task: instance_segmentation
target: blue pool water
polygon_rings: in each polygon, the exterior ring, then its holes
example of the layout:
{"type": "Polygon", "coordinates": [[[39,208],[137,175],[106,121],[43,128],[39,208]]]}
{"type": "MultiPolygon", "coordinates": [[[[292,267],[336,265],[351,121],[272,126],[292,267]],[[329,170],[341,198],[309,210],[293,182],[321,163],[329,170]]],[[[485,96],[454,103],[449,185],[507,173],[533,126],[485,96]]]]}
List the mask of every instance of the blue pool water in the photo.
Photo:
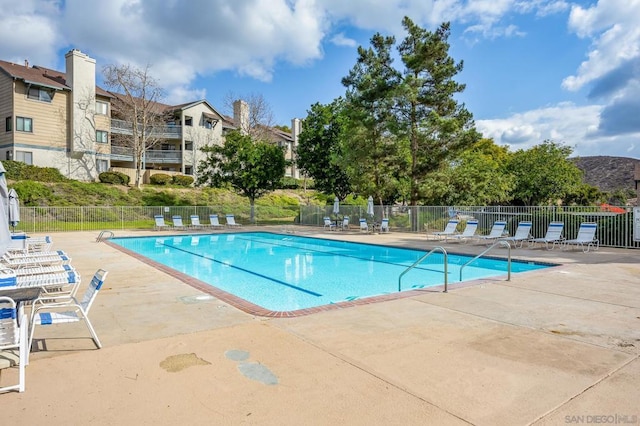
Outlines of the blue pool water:
{"type": "MultiPolygon", "coordinates": [[[[423,255],[425,251],[384,246],[260,232],[216,234],[127,238],[114,238],[109,241],[269,310],[278,311],[290,311],[367,297],[398,292],[398,276],[423,255]]],[[[444,284],[443,259],[442,254],[435,253],[402,277],[402,291],[436,286],[444,284]]],[[[506,275],[507,261],[482,257],[463,269],[463,281],[506,275]]],[[[459,282],[460,267],[471,259],[467,256],[448,254],[448,284],[459,282]]],[[[536,263],[512,261],[512,273],[541,269],[550,266],[536,263]]]]}

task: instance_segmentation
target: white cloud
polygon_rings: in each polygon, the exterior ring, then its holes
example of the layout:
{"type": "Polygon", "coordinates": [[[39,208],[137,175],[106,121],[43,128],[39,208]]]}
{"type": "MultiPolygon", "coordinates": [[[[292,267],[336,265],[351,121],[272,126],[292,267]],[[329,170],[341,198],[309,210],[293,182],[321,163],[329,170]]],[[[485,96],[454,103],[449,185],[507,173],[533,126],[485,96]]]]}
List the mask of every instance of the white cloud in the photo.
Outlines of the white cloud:
{"type": "Polygon", "coordinates": [[[357,46],[357,42],[355,40],[348,38],[343,34],[345,33],[339,33],[332,37],[330,41],[334,44],[338,46],[352,47],[356,47],[357,46]]]}
{"type": "Polygon", "coordinates": [[[513,115],[502,119],[478,120],[476,124],[479,131],[486,137],[492,138],[496,143],[509,146],[511,150],[522,149],[527,149],[546,140],[550,140],[572,147],[575,155],[583,156],[594,155],[631,156],[640,157],[640,149],[636,148],[640,142],[640,132],[630,133],[623,135],[606,135],[599,131],[597,124],[604,107],[599,105],[579,106],[569,103],[563,103],[556,105],[513,115]]]}

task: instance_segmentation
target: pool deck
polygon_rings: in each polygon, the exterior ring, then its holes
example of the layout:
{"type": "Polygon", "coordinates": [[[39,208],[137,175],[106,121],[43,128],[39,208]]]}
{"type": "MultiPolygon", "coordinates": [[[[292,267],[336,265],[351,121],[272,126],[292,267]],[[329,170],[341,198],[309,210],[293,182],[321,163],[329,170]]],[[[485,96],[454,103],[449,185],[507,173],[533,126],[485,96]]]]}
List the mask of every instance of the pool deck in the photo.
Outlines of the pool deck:
{"type": "MultiPolygon", "coordinates": [[[[104,347],[97,351],[82,323],[36,328],[35,345],[26,373],[26,393],[0,393],[1,424],[127,424],[386,425],[542,425],[599,423],[640,424],[640,251],[605,248],[587,253],[577,250],[513,249],[512,257],[563,264],[553,269],[477,281],[465,286],[451,285],[447,294],[430,288],[402,298],[335,309],[294,317],[264,317],[246,313],[104,243],[95,242],[98,232],[51,233],[55,249],[66,250],[86,284],[98,267],[110,271],[89,315],[104,347]]],[[[394,233],[373,235],[288,227],[297,234],[427,249],[440,245],[451,252],[479,254],[487,246],[480,244],[443,243],[415,234],[394,233]]],[[[160,235],[164,232],[115,231],[116,236],[160,235]]],[[[496,248],[491,254],[505,256],[506,248],[496,248]]]]}

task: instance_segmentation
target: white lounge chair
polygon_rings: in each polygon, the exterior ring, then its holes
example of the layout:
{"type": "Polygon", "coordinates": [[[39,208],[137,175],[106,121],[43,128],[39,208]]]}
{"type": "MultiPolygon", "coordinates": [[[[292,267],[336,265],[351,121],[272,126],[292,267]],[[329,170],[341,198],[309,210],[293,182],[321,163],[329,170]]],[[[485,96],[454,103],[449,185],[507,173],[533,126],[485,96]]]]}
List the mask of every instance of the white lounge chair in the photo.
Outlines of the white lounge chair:
{"type": "Polygon", "coordinates": [[[388,218],[384,218],[381,220],[380,227],[380,232],[389,232],[389,220],[388,218]]]}
{"type": "Polygon", "coordinates": [[[521,248],[525,241],[529,241],[531,238],[532,221],[520,221],[513,236],[507,237],[503,239],[514,246],[512,247],[518,247],[518,243],[521,248]]]}
{"type": "Polygon", "coordinates": [[[186,227],[183,222],[182,217],[179,215],[173,215],[172,217],[173,227],[174,229],[179,230],[184,230],[187,228],[186,227]]]}
{"type": "Polygon", "coordinates": [[[190,215],[190,227],[194,229],[199,229],[203,228],[203,226],[200,221],[199,215],[190,215]]]}
{"type": "Polygon", "coordinates": [[[63,250],[57,250],[59,251],[26,253],[20,252],[5,252],[0,259],[0,264],[13,269],[29,267],[39,267],[60,264],[66,264],[70,263],[71,259],[63,250]]]}
{"type": "Polygon", "coordinates": [[[210,214],[209,217],[210,222],[209,226],[213,228],[222,228],[225,226],[219,223],[219,218],[217,214],[210,214]]]}
{"type": "Polygon", "coordinates": [[[445,242],[446,241],[448,236],[449,237],[457,234],[456,230],[459,223],[459,220],[455,219],[450,219],[452,220],[449,220],[444,230],[442,231],[432,233],[429,235],[436,237],[437,239],[441,239],[444,237],[445,242]]]}
{"type": "Polygon", "coordinates": [[[488,235],[484,235],[478,236],[479,241],[483,241],[482,240],[491,242],[503,237],[504,231],[506,227],[507,223],[506,221],[499,220],[495,221],[488,235]]]}
{"type": "Polygon", "coordinates": [[[108,273],[106,270],[99,269],[94,275],[85,292],[81,301],[79,301],[74,297],[61,301],[52,301],[45,295],[37,299],[33,302],[31,315],[29,341],[29,349],[32,346],[35,329],[37,325],[48,325],[75,322],[83,320],[90,332],[94,342],[98,348],[101,348],[101,344],[95,331],[88,317],[90,309],[98,293],[101,288],[108,273]]]}
{"type": "Polygon", "coordinates": [[[549,224],[548,228],[544,237],[540,238],[533,238],[529,240],[529,246],[534,247],[538,243],[544,243],[547,250],[552,250],[556,244],[561,244],[563,240],[562,234],[564,226],[564,223],[560,221],[554,221],[549,224]]]}
{"type": "Polygon", "coordinates": [[[343,220],[340,226],[341,230],[348,230],[349,228],[349,223],[350,219],[349,216],[345,216],[344,215],[343,220]]]}
{"type": "Polygon", "coordinates": [[[4,369],[18,367],[18,383],[0,387],[0,392],[16,390],[19,392],[25,392],[25,367],[28,362],[28,337],[27,330],[28,324],[26,315],[20,312],[14,300],[8,297],[1,296],[0,299],[0,370],[4,369]]]}
{"type": "Polygon", "coordinates": [[[466,242],[476,237],[476,233],[478,225],[478,220],[474,219],[466,222],[465,228],[462,233],[450,236],[451,240],[458,240],[462,242],[466,242]]]}
{"type": "Polygon", "coordinates": [[[155,223],[154,230],[170,229],[172,227],[171,226],[165,223],[165,220],[163,215],[155,215],[154,218],[155,223]]]}
{"type": "Polygon", "coordinates": [[[359,220],[359,230],[362,232],[368,232],[369,230],[368,224],[366,220],[367,219],[362,218],[360,219],[359,220]]]}
{"type": "Polygon", "coordinates": [[[566,250],[570,245],[580,246],[585,253],[589,251],[592,246],[594,250],[598,250],[599,246],[599,241],[595,236],[597,228],[597,223],[593,222],[584,222],[580,224],[580,225],[576,239],[563,240],[563,246],[566,250]]]}
{"type": "Polygon", "coordinates": [[[336,224],[329,218],[331,217],[324,217],[323,219],[324,223],[323,225],[323,229],[327,229],[327,227],[330,231],[336,229],[336,224]]]}
{"type": "Polygon", "coordinates": [[[241,225],[235,222],[235,216],[232,214],[226,214],[226,218],[227,226],[230,227],[240,227],[241,225]]]}

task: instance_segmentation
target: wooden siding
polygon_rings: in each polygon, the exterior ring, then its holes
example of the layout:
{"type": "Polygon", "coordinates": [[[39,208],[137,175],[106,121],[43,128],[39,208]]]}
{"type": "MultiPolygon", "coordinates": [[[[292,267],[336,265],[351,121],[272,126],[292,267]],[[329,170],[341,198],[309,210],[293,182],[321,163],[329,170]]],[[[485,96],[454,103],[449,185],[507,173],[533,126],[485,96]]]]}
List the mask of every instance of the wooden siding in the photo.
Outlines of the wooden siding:
{"type": "Polygon", "coordinates": [[[16,80],[15,90],[14,117],[24,117],[32,119],[32,125],[33,133],[15,131],[15,143],[27,144],[35,146],[42,146],[66,149],[69,132],[68,101],[69,93],[65,91],[56,91],[54,95],[51,103],[34,100],[27,98],[27,88],[25,84],[16,80]]]}
{"type": "Polygon", "coordinates": [[[11,116],[15,124],[15,120],[13,117],[13,79],[0,71],[0,145],[11,144],[13,137],[13,132],[6,132],[5,123],[6,118],[11,116]]]}

